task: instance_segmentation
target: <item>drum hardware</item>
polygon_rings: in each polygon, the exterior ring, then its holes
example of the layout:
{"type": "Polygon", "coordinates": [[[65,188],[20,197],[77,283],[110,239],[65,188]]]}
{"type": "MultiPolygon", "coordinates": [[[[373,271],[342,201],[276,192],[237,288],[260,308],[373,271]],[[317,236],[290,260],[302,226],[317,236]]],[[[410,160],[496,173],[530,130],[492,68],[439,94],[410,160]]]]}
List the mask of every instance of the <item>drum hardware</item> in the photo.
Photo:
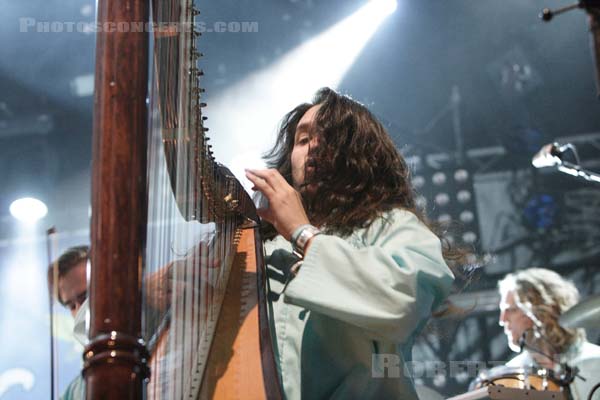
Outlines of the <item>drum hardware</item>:
{"type": "Polygon", "coordinates": [[[501,386],[488,386],[449,398],[445,400],[568,400],[567,394],[563,392],[530,390],[505,387],[501,386]]]}
{"type": "Polygon", "coordinates": [[[553,371],[545,369],[532,369],[520,367],[514,367],[500,366],[481,373],[478,378],[473,381],[469,387],[469,390],[478,389],[482,387],[493,386],[513,388],[527,390],[561,392],[565,392],[565,388],[569,386],[561,377],[555,376],[553,371]]]}
{"type": "MultiPolygon", "coordinates": [[[[551,360],[554,358],[540,349],[526,343],[527,334],[533,331],[534,338],[542,340],[548,344],[555,353],[560,353],[554,345],[535,324],[534,327],[524,331],[519,341],[520,349],[521,354],[525,348],[531,351],[539,354],[551,360]]],[[[575,380],[576,376],[584,381],[587,380],[579,374],[579,368],[570,366],[565,362],[563,363],[556,364],[559,368],[560,373],[556,380],[564,387],[568,387],[575,380]]],[[[543,369],[544,373],[546,373],[547,369],[543,369]]],[[[556,372],[550,371],[554,374],[556,372]]],[[[538,372],[542,370],[538,370],[538,372]]]]}
{"type": "Polygon", "coordinates": [[[569,400],[571,396],[568,386],[563,379],[555,376],[553,370],[541,369],[532,369],[520,367],[508,367],[503,365],[481,373],[477,379],[470,384],[468,392],[446,400],[474,400],[483,399],[506,400],[569,400]]]}
{"type": "Polygon", "coordinates": [[[579,8],[583,9],[588,13],[589,17],[590,36],[591,40],[592,54],[595,66],[595,76],[597,97],[600,98],[600,0],[579,0],[578,2],[568,6],[559,9],[553,10],[546,8],[540,13],[540,18],[548,23],[554,16],[579,8]]]}

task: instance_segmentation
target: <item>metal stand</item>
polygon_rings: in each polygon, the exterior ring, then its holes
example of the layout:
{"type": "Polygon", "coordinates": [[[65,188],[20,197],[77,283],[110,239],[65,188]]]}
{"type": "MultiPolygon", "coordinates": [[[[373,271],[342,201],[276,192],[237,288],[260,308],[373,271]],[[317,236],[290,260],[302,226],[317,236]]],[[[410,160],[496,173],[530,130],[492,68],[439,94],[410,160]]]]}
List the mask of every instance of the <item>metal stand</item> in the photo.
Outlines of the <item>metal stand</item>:
{"type": "Polygon", "coordinates": [[[541,19],[547,22],[553,19],[553,17],[572,10],[578,8],[584,9],[589,14],[590,40],[591,50],[595,68],[595,73],[596,93],[599,100],[600,98],[600,0],[580,0],[579,2],[565,7],[554,10],[544,8],[540,14],[541,19]]]}
{"type": "MultiPolygon", "coordinates": [[[[455,149],[455,158],[458,164],[462,164],[465,157],[464,142],[461,118],[461,105],[462,99],[459,87],[455,85],[451,88],[451,93],[448,101],[440,111],[434,115],[430,121],[426,124],[424,128],[415,131],[415,135],[422,135],[427,133],[434,129],[441,120],[449,114],[451,115],[452,121],[453,138],[455,149]]],[[[439,151],[443,151],[443,149],[438,147],[439,151]]]]}
{"type": "Polygon", "coordinates": [[[577,177],[579,177],[591,182],[600,183],[600,174],[587,170],[578,165],[564,161],[558,166],[558,170],[564,173],[577,177]]]}
{"type": "Polygon", "coordinates": [[[449,398],[447,400],[500,400],[567,400],[567,396],[564,392],[552,391],[545,391],[521,389],[502,387],[504,386],[489,386],[449,398]]]}

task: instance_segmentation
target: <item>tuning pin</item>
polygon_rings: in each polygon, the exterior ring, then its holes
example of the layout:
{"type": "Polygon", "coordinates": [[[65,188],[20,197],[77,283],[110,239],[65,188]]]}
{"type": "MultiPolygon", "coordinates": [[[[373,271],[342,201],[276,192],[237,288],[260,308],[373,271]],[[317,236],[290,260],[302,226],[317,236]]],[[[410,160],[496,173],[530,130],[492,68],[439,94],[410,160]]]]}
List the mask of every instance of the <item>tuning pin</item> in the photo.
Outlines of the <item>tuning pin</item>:
{"type": "Polygon", "coordinates": [[[207,106],[207,104],[203,102],[199,103],[198,107],[201,108],[203,108],[207,106]]]}
{"type": "Polygon", "coordinates": [[[204,54],[200,52],[199,52],[195,49],[193,49],[192,52],[192,58],[197,60],[198,59],[204,56],[204,54]]]}
{"type": "Polygon", "coordinates": [[[202,32],[196,30],[192,30],[192,35],[196,38],[200,37],[202,34],[202,32]]]}
{"type": "Polygon", "coordinates": [[[193,7],[192,6],[191,11],[192,16],[197,16],[201,14],[200,10],[197,9],[193,7]]]}
{"type": "Polygon", "coordinates": [[[205,121],[209,118],[205,116],[202,116],[202,120],[205,121]]]}

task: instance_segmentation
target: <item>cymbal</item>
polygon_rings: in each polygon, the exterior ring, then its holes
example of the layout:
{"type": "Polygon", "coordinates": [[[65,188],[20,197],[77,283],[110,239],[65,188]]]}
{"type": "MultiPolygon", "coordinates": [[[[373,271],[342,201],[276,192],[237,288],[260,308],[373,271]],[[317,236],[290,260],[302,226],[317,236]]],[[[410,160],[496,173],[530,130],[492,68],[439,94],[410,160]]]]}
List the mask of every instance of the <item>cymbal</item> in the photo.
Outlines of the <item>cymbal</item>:
{"type": "Polygon", "coordinates": [[[559,321],[560,325],[565,328],[581,328],[592,329],[597,328],[600,324],[600,295],[595,295],[574,306],[560,316],[559,321]]]}

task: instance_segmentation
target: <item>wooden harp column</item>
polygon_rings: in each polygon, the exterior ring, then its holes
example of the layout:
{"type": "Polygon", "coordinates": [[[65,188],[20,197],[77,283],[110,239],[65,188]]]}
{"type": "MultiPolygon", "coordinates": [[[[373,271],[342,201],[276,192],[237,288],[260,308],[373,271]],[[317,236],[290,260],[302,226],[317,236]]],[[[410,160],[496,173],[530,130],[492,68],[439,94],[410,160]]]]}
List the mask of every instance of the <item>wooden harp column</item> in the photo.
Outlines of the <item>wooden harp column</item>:
{"type": "Polygon", "coordinates": [[[149,2],[145,0],[98,0],[98,25],[104,30],[97,32],[92,165],[92,195],[91,252],[92,271],[90,293],[91,324],[89,333],[91,340],[84,353],[84,376],[86,383],[86,398],[91,399],[141,399],[147,373],[145,348],[141,342],[141,278],[146,233],[147,197],[146,191],[147,114],[146,101],[148,89],[148,34],[144,32],[119,32],[118,24],[146,23],[149,19],[149,2]]]}
{"type": "MultiPolygon", "coordinates": [[[[199,36],[198,32],[167,30],[154,37],[152,59],[150,63],[150,32],[144,29],[118,29],[122,27],[145,26],[149,23],[192,23],[196,13],[191,0],[153,1],[153,22],[149,19],[151,0],[99,0],[96,65],[93,146],[91,253],[92,271],[89,294],[91,315],[90,342],[84,353],[84,373],[87,399],[138,400],[148,396],[156,400],[256,398],[281,399],[281,393],[271,341],[266,298],[266,275],[262,259],[262,241],[256,236],[258,219],[253,203],[240,184],[227,169],[216,162],[205,137],[198,79],[201,74],[196,65],[198,55],[193,39],[199,36]],[[236,238],[227,242],[227,247],[216,245],[224,253],[207,257],[209,268],[193,269],[187,261],[167,259],[168,264],[156,263],[156,267],[179,265],[171,270],[172,279],[191,289],[180,293],[173,287],[168,310],[157,326],[147,323],[152,320],[143,310],[149,299],[148,282],[141,273],[153,263],[144,243],[152,240],[152,228],[170,221],[176,227],[184,222],[156,215],[151,187],[168,174],[169,199],[174,200],[180,217],[187,222],[215,224],[214,240],[236,238]],[[253,267],[243,263],[222,263],[224,259],[244,260],[244,254],[258,262],[253,267]],[[153,161],[162,157],[167,173],[153,167],[153,161]],[[147,353],[142,337],[149,339],[152,356],[147,353]],[[149,69],[154,75],[151,79],[152,95],[148,93],[149,69]],[[211,261],[220,258],[218,275],[211,261]],[[148,390],[145,381],[150,372],[149,364],[153,369],[148,390]]],[[[186,260],[203,260],[192,251],[186,260]]],[[[165,240],[170,253],[178,253],[171,248],[173,241],[165,240]]]]}

